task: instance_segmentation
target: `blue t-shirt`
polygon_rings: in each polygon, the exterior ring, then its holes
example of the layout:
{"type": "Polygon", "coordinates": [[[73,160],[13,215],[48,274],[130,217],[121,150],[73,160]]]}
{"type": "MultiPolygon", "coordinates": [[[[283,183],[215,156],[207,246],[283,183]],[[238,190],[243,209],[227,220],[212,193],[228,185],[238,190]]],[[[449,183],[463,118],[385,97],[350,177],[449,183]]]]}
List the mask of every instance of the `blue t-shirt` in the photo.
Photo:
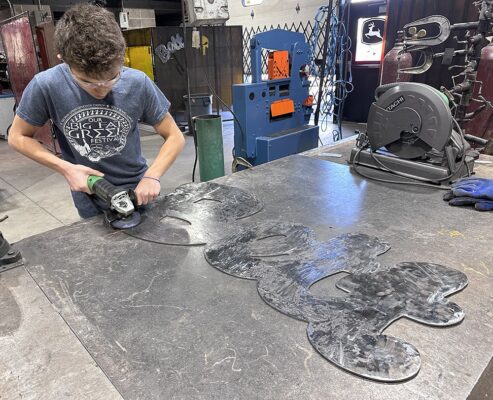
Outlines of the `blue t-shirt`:
{"type": "Polygon", "coordinates": [[[147,168],[146,162],[142,155],[138,127],[138,120],[153,126],[161,121],[169,109],[170,103],[156,85],[141,71],[124,67],[120,78],[106,97],[101,100],[95,98],[78,86],[66,64],[61,64],[36,75],[26,88],[16,112],[18,116],[30,124],[41,127],[51,118],[64,160],[72,163],[85,165],[104,173],[106,179],[115,185],[121,185],[137,183],[147,168]]]}

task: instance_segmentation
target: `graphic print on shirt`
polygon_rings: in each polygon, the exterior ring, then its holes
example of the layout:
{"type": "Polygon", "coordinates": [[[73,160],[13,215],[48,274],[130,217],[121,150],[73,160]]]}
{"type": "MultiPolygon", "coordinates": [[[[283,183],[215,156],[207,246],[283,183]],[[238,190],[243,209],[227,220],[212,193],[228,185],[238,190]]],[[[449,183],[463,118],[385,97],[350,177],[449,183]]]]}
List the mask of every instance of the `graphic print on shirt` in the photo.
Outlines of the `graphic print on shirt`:
{"type": "Polygon", "coordinates": [[[80,155],[86,157],[92,162],[97,162],[103,159],[119,154],[126,144],[127,137],[130,131],[133,122],[126,112],[114,106],[98,104],[80,106],[65,116],[62,121],[63,132],[71,145],[80,155]]]}

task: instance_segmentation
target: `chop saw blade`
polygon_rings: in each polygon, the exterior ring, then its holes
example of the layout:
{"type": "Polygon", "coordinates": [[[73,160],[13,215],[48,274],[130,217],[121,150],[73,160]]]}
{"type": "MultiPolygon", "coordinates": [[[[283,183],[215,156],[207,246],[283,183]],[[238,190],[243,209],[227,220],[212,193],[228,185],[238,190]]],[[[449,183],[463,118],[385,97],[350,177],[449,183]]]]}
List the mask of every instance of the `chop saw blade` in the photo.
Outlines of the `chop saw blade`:
{"type": "Polygon", "coordinates": [[[420,139],[418,139],[413,142],[406,142],[402,140],[397,141],[387,145],[386,147],[388,151],[397,156],[401,158],[408,159],[414,159],[422,157],[433,148],[428,145],[420,139]]]}

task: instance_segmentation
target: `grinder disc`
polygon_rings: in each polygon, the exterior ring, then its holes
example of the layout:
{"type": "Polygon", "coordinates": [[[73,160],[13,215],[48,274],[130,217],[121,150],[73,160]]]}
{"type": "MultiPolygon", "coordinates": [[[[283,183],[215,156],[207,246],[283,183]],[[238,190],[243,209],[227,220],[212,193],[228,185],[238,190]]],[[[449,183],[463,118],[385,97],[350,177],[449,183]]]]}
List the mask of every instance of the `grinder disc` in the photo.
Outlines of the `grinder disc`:
{"type": "Polygon", "coordinates": [[[120,229],[127,229],[132,228],[138,225],[141,221],[141,214],[137,211],[135,211],[129,216],[125,218],[114,219],[114,220],[110,222],[110,224],[113,228],[120,229]]]}

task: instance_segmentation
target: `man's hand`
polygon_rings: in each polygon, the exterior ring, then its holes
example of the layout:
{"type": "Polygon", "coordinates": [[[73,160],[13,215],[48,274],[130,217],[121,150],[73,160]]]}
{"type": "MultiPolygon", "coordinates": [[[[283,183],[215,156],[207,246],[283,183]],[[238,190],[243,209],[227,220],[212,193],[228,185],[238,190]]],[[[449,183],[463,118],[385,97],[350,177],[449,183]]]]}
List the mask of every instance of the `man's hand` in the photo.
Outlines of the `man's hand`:
{"type": "Polygon", "coordinates": [[[185,140],[182,133],[176,124],[172,116],[168,112],[163,119],[158,123],[154,127],[156,131],[165,141],[160,150],[158,155],[141,180],[135,189],[138,205],[145,205],[150,203],[156,199],[160,193],[161,187],[159,178],[166,172],[183,148],[185,143],[185,140]]]}
{"type": "Polygon", "coordinates": [[[88,167],[81,165],[75,164],[77,165],[72,165],[68,168],[66,168],[63,174],[69,185],[72,191],[80,192],[84,192],[88,194],[92,194],[87,184],[88,177],[91,175],[100,176],[104,176],[104,174],[98,171],[88,167]]]}
{"type": "Polygon", "coordinates": [[[33,138],[39,127],[32,125],[25,121],[17,115],[16,115],[12,124],[8,138],[8,142],[15,150],[39,163],[48,167],[63,175],[69,184],[72,191],[78,191],[91,194],[87,185],[87,180],[89,175],[103,176],[102,172],[80,165],[75,165],[58,157],[51,153],[33,138]]]}
{"type": "Polygon", "coordinates": [[[160,193],[161,187],[159,179],[150,177],[146,177],[144,176],[139,183],[135,189],[135,193],[137,197],[137,201],[138,205],[146,205],[150,203],[156,199],[160,193]]]}

